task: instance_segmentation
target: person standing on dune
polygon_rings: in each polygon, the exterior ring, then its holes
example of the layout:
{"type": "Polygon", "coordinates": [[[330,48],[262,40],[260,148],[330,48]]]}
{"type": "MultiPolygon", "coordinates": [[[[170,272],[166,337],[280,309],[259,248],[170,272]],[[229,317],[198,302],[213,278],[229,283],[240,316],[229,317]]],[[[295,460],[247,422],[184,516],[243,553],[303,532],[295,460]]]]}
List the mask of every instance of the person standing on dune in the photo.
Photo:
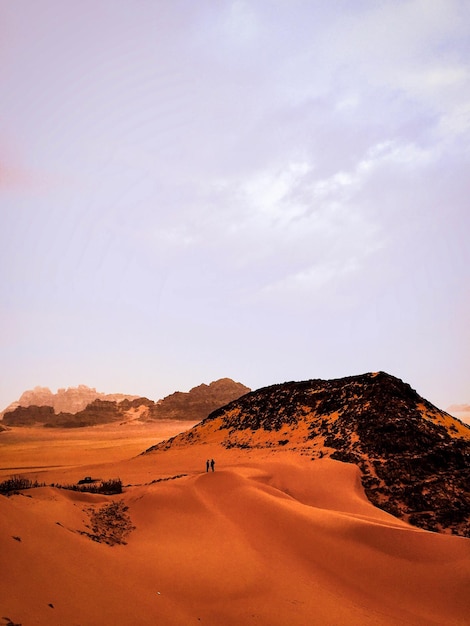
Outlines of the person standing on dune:
{"type": "Polygon", "coordinates": [[[210,471],[209,470],[210,462],[208,459],[206,462],[206,472],[210,471]]]}
{"type": "Polygon", "coordinates": [[[215,462],[213,458],[210,463],[212,471],[213,472],[214,472],[215,462]]]}

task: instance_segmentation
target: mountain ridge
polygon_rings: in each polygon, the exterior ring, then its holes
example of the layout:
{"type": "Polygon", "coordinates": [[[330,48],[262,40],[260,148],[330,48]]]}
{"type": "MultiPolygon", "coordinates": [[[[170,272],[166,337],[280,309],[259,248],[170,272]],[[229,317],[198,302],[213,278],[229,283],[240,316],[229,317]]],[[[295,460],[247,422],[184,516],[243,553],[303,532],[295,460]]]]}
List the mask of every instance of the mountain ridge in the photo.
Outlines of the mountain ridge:
{"type": "Polygon", "coordinates": [[[95,388],[81,384],[75,387],[59,388],[55,394],[47,387],[37,386],[32,389],[24,391],[21,395],[19,399],[9,404],[0,414],[2,416],[14,410],[19,407],[40,406],[45,406],[52,407],[55,414],[64,413],[74,414],[84,409],[91,403],[97,399],[107,401],[119,402],[125,399],[131,400],[140,397],[135,395],[119,393],[107,394],[102,392],[98,392],[95,388]]]}
{"type": "MultiPolygon", "coordinates": [[[[246,393],[249,388],[228,378],[222,378],[207,385],[203,384],[193,388],[188,392],[176,392],[156,402],[143,397],[120,394],[101,394],[75,412],[65,411],[56,412],[54,406],[46,404],[48,398],[54,395],[46,388],[37,388],[44,404],[28,404],[24,406],[13,403],[11,410],[5,410],[0,426],[29,426],[42,425],[47,427],[78,428],[116,422],[138,421],[143,422],[158,420],[183,420],[197,422],[205,418],[209,413],[246,393]]],[[[99,392],[84,386],[72,389],[81,393],[80,403],[77,403],[77,393],[73,394],[73,407],[83,406],[83,398],[99,392]]],[[[38,397],[26,391],[21,397],[26,404],[38,397]]]]}

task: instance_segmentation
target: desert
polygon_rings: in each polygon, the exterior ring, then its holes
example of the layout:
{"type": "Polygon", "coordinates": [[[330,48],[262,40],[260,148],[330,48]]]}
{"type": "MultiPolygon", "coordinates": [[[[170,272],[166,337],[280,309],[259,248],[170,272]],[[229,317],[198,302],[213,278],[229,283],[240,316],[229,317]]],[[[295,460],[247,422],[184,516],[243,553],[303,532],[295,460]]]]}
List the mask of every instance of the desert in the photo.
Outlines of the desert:
{"type": "MultiPolygon", "coordinates": [[[[317,440],[307,449],[305,430],[285,418],[277,432],[252,428],[249,446],[245,431],[237,431],[238,445],[227,446],[223,419],[235,420],[236,407],[249,401],[259,404],[260,393],[241,397],[197,424],[181,421],[109,424],[73,429],[34,427],[11,427],[0,435],[1,457],[0,482],[16,474],[40,485],[0,497],[1,548],[3,577],[0,595],[1,623],[22,625],[133,626],[137,624],[235,626],[253,624],[281,626],[319,624],[344,625],[463,625],[469,623],[470,539],[447,532],[433,532],[414,526],[374,505],[367,498],[358,465],[332,458],[331,448],[317,440]],[[102,480],[120,478],[123,493],[109,495],[66,489],[88,476],[102,480]],[[206,460],[215,459],[214,471],[206,471],[206,460]],[[279,433],[290,441],[277,446],[279,433]]],[[[377,377],[359,380],[369,386],[369,403],[377,377]]]]}
{"type": "Polygon", "coordinates": [[[0,626],[470,626],[470,209],[470,0],[98,0],[0,0],[0,626]]]}

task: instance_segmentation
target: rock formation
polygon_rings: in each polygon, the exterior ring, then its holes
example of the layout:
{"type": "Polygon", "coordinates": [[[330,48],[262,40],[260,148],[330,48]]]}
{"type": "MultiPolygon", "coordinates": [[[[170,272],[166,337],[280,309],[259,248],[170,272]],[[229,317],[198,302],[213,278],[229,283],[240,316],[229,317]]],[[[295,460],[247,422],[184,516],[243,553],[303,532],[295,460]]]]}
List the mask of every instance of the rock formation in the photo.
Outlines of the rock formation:
{"type": "Polygon", "coordinates": [[[125,399],[134,399],[139,397],[125,394],[106,394],[98,392],[95,388],[91,388],[85,385],[80,385],[77,387],[72,387],[65,389],[60,389],[54,394],[48,387],[35,387],[34,389],[25,391],[16,402],[9,405],[3,412],[3,414],[10,412],[18,407],[41,406],[45,406],[52,407],[55,413],[69,413],[74,414],[84,409],[92,402],[98,399],[102,400],[119,402],[125,399]]]}
{"type": "Polygon", "coordinates": [[[46,388],[37,388],[38,392],[26,392],[20,398],[26,405],[11,405],[4,413],[2,424],[6,426],[36,426],[74,428],[137,419],[141,421],[154,420],[185,420],[196,422],[205,418],[214,410],[250,391],[247,387],[230,379],[224,378],[207,385],[203,384],[192,389],[188,393],[177,392],[156,403],[146,398],[116,394],[111,395],[99,394],[100,398],[94,398],[84,407],[76,411],[57,411],[57,407],[64,406],[62,401],[66,398],[73,403],[66,404],[75,408],[82,405],[85,397],[96,394],[95,390],[82,386],[53,394],[46,388]],[[53,405],[44,405],[28,404],[35,400],[42,402],[53,402],[53,405]]]}
{"type": "Polygon", "coordinates": [[[368,497],[377,506],[400,518],[424,529],[470,536],[470,427],[435,407],[403,381],[382,372],[331,380],[313,380],[275,385],[254,391],[215,411],[194,428],[148,450],[160,450],[176,445],[189,445],[194,442],[218,442],[225,447],[290,449],[315,459],[326,456],[357,465],[361,469],[363,486],[368,497]]]}
{"type": "Polygon", "coordinates": [[[12,410],[5,413],[3,419],[3,424],[6,426],[31,426],[37,424],[44,424],[54,419],[55,417],[55,413],[53,408],[49,406],[40,406],[32,405],[27,407],[19,406],[12,410]]]}
{"type": "Polygon", "coordinates": [[[230,402],[239,398],[251,390],[242,384],[234,381],[228,378],[224,378],[210,383],[209,385],[203,384],[193,388],[188,392],[176,392],[164,398],[149,409],[148,417],[151,419],[173,419],[193,421],[199,421],[205,418],[214,410],[229,403],[230,402]]]}

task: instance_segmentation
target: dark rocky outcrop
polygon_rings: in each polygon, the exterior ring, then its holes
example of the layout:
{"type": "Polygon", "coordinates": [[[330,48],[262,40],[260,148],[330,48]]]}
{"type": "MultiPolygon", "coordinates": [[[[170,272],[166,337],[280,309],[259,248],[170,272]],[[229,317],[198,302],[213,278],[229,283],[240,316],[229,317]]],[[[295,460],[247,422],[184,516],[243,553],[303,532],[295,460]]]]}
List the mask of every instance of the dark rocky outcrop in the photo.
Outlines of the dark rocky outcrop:
{"type": "Polygon", "coordinates": [[[100,400],[96,399],[84,409],[74,414],[64,413],[60,413],[52,420],[45,424],[46,427],[52,427],[73,428],[91,426],[113,422],[122,419],[122,413],[117,402],[113,401],[100,400]]]}
{"type": "Polygon", "coordinates": [[[123,411],[127,411],[131,409],[137,409],[143,406],[148,408],[153,407],[155,403],[147,398],[143,397],[137,397],[133,399],[125,399],[119,402],[119,408],[123,411]]]}
{"type": "Polygon", "coordinates": [[[218,441],[226,447],[266,447],[294,449],[313,458],[327,457],[355,464],[360,468],[366,494],[375,505],[422,528],[470,536],[470,427],[435,407],[404,382],[383,372],[330,380],[312,380],[280,384],[253,391],[215,411],[193,429],[155,447],[161,449],[180,443],[189,444],[207,440],[218,441]]]}
{"type": "Polygon", "coordinates": [[[41,406],[18,407],[12,411],[5,413],[3,423],[8,426],[34,426],[41,425],[51,428],[73,428],[98,425],[122,420],[130,409],[137,408],[143,404],[146,408],[151,401],[144,399],[126,400],[121,402],[102,400],[97,399],[92,402],[84,409],[76,413],[69,413],[63,412],[55,414],[53,407],[41,406]]]}
{"type": "Polygon", "coordinates": [[[24,407],[20,406],[9,412],[5,413],[3,420],[3,424],[7,426],[32,426],[36,424],[44,424],[54,417],[55,413],[53,408],[49,406],[40,406],[30,405],[32,406],[24,407]]]}

